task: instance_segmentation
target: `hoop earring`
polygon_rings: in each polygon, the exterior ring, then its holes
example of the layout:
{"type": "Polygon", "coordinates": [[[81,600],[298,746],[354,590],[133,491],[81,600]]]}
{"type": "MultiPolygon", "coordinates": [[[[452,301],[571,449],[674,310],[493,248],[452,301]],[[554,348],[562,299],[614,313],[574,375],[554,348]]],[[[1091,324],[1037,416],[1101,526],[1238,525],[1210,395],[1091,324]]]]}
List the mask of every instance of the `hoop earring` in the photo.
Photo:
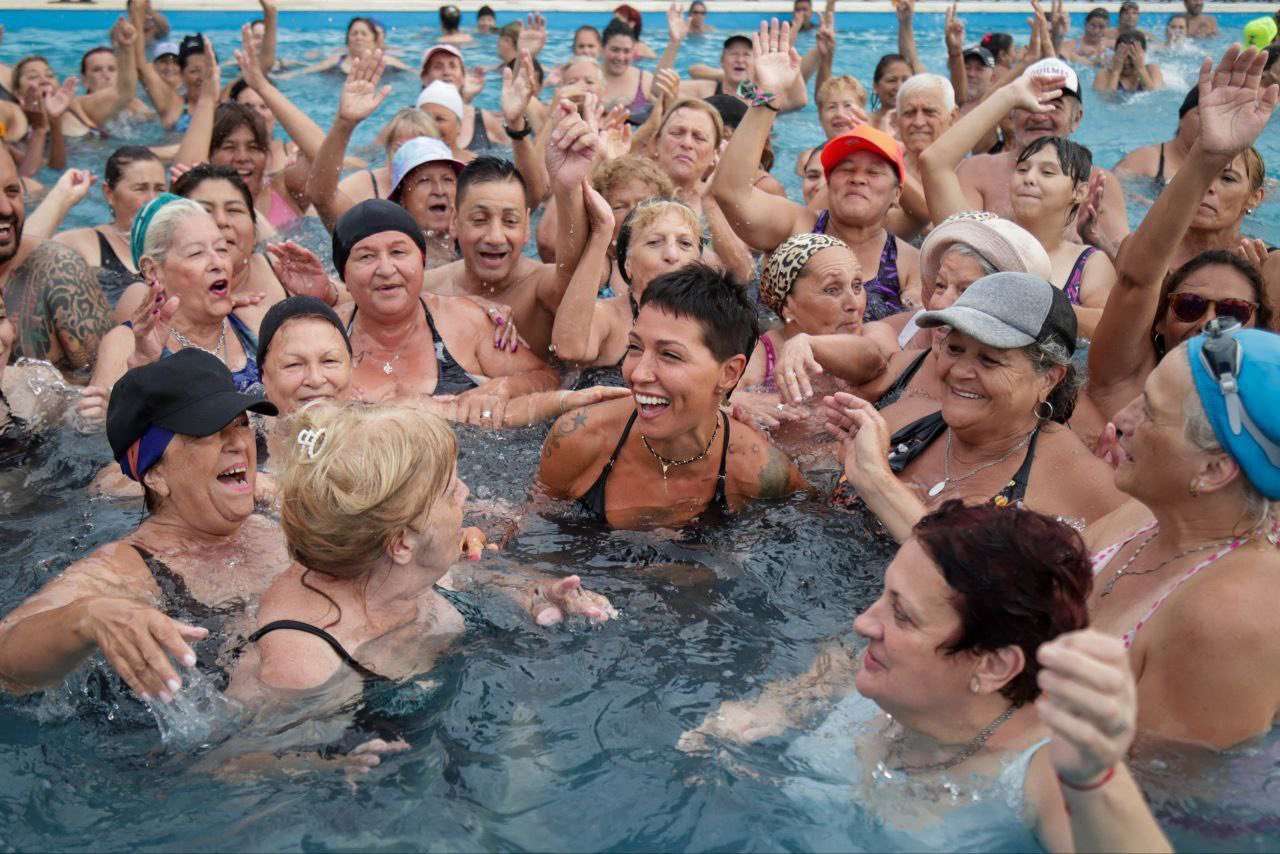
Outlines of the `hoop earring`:
{"type": "Polygon", "coordinates": [[[1051,420],[1055,414],[1055,410],[1051,402],[1046,399],[1041,401],[1034,407],[1033,412],[1040,422],[1046,422],[1051,420]],[[1048,408],[1048,414],[1044,415],[1041,408],[1047,406],[1048,408]]]}

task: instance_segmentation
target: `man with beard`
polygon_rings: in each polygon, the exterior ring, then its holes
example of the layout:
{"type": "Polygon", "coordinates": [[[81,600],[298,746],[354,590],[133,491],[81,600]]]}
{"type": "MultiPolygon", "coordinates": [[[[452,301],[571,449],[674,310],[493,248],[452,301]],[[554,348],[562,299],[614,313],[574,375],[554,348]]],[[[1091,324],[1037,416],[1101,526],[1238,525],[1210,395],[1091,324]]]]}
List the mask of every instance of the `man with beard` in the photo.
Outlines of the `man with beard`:
{"type": "Polygon", "coordinates": [[[0,145],[0,287],[9,316],[18,332],[14,355],[49,361],[63,370],[78,370],[92,367],[100,339],[110,326],[110,309],[96,278],[81,255],[68,246],[34,237],[22,238],[25,214],[23,185],[16,165],[6,147],[0,145]]]}
{"type": "MultiPolygon", "coordinates": [[[[1018,156],[1027,145],[1039,138],[1049,136],[1068,138],[1080,126],[1084,113],[1078,76],[1070,66],[1058,59],[1044,59],[1030,66],[1024,73],[1028,75],[1060,75],[1066,78],[1061,96],[1050,103],[1053,110],[1040,114],[1016,108],[1011,114],[1013,132],[1011,145],[1000,153],[971,156],[956,169],[962,186],[974,209],[988,211],[1005,218],[1013,217],[1009,187],[1018,156]]],[[[1106,175],[1098,226],[1108,243],[1118,244],[1129,231],[1123,191],[1119,181],[1108,172],[1094,165],[1090,182],[1099,180],[1098,175],[1106,175]]]]}

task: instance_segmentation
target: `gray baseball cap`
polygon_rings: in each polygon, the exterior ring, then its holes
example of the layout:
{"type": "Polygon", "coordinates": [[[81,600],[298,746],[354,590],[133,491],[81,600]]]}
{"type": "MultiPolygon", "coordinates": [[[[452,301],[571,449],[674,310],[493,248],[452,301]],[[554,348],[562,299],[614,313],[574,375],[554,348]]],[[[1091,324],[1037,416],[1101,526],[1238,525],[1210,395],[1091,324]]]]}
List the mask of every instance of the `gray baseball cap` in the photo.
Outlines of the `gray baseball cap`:
{"type": "Polygon", "coordinates": [[[954,304],[942,310],[922,312],[916,323],[923,328],[949,326],[991,347],[1010,349],[1053,341],[1063,345],[1069,353],[1074,353],[1077,334],[1077,323],[1073,309],[1065,293],[1038,276],[1016,272],[998,272],[979,279],[972,283],[954,304]]]}

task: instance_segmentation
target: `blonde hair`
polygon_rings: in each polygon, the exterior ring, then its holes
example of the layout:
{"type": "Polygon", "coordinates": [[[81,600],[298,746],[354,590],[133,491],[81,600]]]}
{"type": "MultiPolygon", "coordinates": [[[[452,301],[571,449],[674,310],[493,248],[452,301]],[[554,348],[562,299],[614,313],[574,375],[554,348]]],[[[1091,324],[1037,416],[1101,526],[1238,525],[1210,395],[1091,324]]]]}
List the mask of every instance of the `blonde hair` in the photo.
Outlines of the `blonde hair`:
{"type": "Polygon", "coordinates": [[[184,197],[167,202],[158,210],[147,225],[140,258],[150,258],[158,267],[163,265],[174,238],[178,224],[197,214],[209,216],[205,208],[196,201],[184,197]]]}
{"type": "Polygon", "coordinates": [[[670,178],[649,158],[633,155],[628,155],[619,158],[601,161],[592,171],[591,179],[593,188],[602,195],[607,197],[610,192],[631,181],[639,181],[655,188],[651,195],[659,197],[670,197],[674,195],[674,186],[670,178]]]}
{"type": "Polygon", "coordinates": [[[701,221],[696,213],[685,203],[671,198],[650,198],[639,203],[633,210],[629,217],[630,235],[634,236],[649,227],[668,213],[675,212],[683,219],[697,240],[701,241],[703,232],[701,221]]]}
{"type": "Polygon", "coordinates": [[[456,467],[457,439],[445,421],[414,406],[398,404],[373,405],[321,403],[305,407],[289,418],[287,435],[314,439],[309,445],[297,441],[290,443],[281,477],[281,522],[291,556],[308,569],[339,578],[358,578],[384,555],[391,543],[446,492],[456,467]]]}
{"type": "Polygon", "coordinates": [[[668,124],[677,111],[684,109],[691,109],[709,116],[713,124],[715,135],[715,148],[719,147],[724,137],[724,127],[723,120],[718,110],[704,100],[693,98],[685,98],[678,101],[667,110],[658,129],[656,137],[660,137],[668,124]]]}
{"type": "Polygon", "coordinates": [[[407,107],[399,110],[378,133],[375,139],[375,144],[385,149],[396,136],[406,129],[411,130],[414,136],[426,136],[441,140],[441,134],[433,118],[422,110],[416,107],[407,107]]]}
{"type": "Polygon", "coordinates": [[[861,106],[865,108],[867,104],[867,93],[863,85],[853,76],[846,75],[828,78],[819,88],[816,94],[815,99],[819,108],[826,101],[836,97],[841,91],[850,90],[861,106]]]}

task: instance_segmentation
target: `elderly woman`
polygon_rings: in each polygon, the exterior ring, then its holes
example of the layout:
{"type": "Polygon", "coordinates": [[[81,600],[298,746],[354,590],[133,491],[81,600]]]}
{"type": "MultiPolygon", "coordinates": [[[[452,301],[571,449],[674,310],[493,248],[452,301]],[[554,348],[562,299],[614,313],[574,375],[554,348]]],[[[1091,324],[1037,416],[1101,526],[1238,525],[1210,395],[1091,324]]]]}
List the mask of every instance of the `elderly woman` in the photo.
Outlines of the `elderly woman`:
{"type": "Polygon", "coordinates": [[[493,345],[492,324],[484,309],[470,299],[426,293],[423,288],[425,242],[422,230],[405,209],[388,201],[368,200],[351,208],[338,221],[333,234],[333,261],[354,300],[340,311],[354,351],[353,396],[366,401],[442,394],[504,399],[557,387],[556,374],[526,348],[503,351],[493,345]]]}
{"type": "Polygon", "coordinates": [[[1199,135],[1181,169],[1153,204],[1137,231],[1126,242],[1117,263],[1119,278],[1097,328],[1089,356],[1090,379],[1088,395],[1106,420],[1140,394],[1147,377],[1168,350],[1192,337],[1213,317],[1230,316],[1246,326],[1268,327],[1272,316],[1259,270],[1224,249],[1235,249],[1244,204],[1261,199],[1261,189],[1250,196],[1248,177],[1252,142],[1262,133],[1276,105],[1276,88],[1263,89],[1259,80],[1264,55],[1231,46],[1212,75],[1208,59],[1200,70],[1199,135]],[[1235,219],[1222,228],[1227,216],[1235,219]]]}
{"type": "MultiPolygon", "coordinates": [[[[258,357],[266,396],[285,416],[314,401],[348,400],[351,392],[352,364],[352,346],[338,314],[322,301],[310,296],[293,296],[275,304],[262,320],[258,357]]],[[[604,400],[629,395],[624,388],[593,387],[577,391],[553,391],[533,393],[508,400],[477,399],[464,403],[445,398],[426,397],[413,401],[441,417],[482,426],[505,427],[525,426],[604,400]],[[494,403],[492,413],[482,417],[484,408],[494,403]]]]}
{"type": "Polygon", "coordinates": [[[255,353],[258,345],[251,329],[232,313],[231,283],[232,267],[229,247],[217,224],[199,203],[166,193],[149,202],[136,216],[131,234],[132,256],[150,291],[139,303],[132,319],[103,336],[90,385],[108,392],[126,370],[161,358],[182,349],[193,348],[212,354],[229,367],[238,390],[251,392],[260,382],[255,353]]]}
{"type": "Polygon", "coordinates": [[[812,767],[818,780],[796,780],[791,787],[798,797],[833,809],[864,808],[886,832],[883,847],[907,850],[1171,850],[1123,761],[1136,732],[1133,676],[1118,642],[1088,628],[1085,601],[1092,581],[1080,536],[1065,526],[1032,511],[950,501],[918,522],[886,571],[883,594],[852,625],[867,646],[855,657],[841,647],[825,652],[810,672],[790,681],[767,685],[754,703],[728,702],[679,743],[683,750],[700,749],[709,737],[742,742],[778,734],[803,722],[817,700],[848,693],[817,731],[795,740],[789,758],[812,767]]]}
{"type": "Polygon", "coordinates": [[[923,328],[947,326],[949,330],[937,346],[937,373],[942,385],[942,408],[894,432],[870,402],[842,393],[826,399],[831,430],[845,440],[845,476],[895,539],[906,541],[915,522],[948,498],[987,499],[1000,506],[1020,503],[1083,527],[1116,508],[1123,500],[1108,480],[1106,468],[1065,424],[1074,410],[1077,385],[1072,357],[1076,342],[1076,319],[1063,293],[1042,279],[1023,273],[996,273],[975,281],[950,308],[922,313],[917,323],[923,328]]]}
{"type": "Polygon", "coordinates": [[[1278,598],[1274,579],[1280,567],[1271,502],[1280,499],[1280,420],[1275,405],[1276,382],[1280,379],[1280,339],[1267,331],[1241,329],[1226,317],[1210,322],[1207,332],[1175,347],[1146,377],[1141,394],[1114,417],[1118,440],[1107,450],[1116,463],[1115,486],[1135,499],[1093,527],[1088,533],[1097,581],[1090,605],[1096,626],[1123,638],[1138,678],[1139,729],[1165,738],[1225,748],[1269,731],[1280,715],[1280,645],[1274,629],[1278,598]]]}
{"type": "MultiPolygon", "coordinates": [[[[283,467],[281,523],[294,561],[263,595],[244,668],[266,687],[299,690],[330,686],[336,674],[363,680],[400,681],[429,670],[440,653],[465,629],[462,615],[436,589],[457,559],[467,487],[457,476],[457,441],[444,421],[410,405],[340,407],[321,404],[292,416],[288,429],[297,431],[283,467]]],[[[602,621],[616,615],[605,598],[582,590],[576,575],[550,583],[531,583],[521,597],[539,625],[555,622],[571,613],[602,621]]]]}
{"type": "MultiPolygon", "coordinates": [[[[439,139],[440,133],[432,118],[416,107],[406,107],[396,112],[379,132],[377,138],[385,150],[385,164],[379,167],[372,167],[357,171],[342,179],[338,187],[353,204],[371,198],[387,198],[391,192],[392,181],[391,174],[393,157],[401,146],[412,139],[423,136],[439,139]]],[[[320,171],[318,162],[315,171],[320,171]]]]}
{"type": "Polygon", "coordinates": [[[739,381],[757,335],[754,307],[736,284],[706,265],[694,262],[649,283],[640,297],[637,317],[628,335],[622,372],[633,397],[566,414],[557,421],[544,444],[537,482],[552,497],[575,500],[598,522],[616,528],[681,526],[707,514],[727,514],[752,499],[782,497],[806,487],[796,467],[761,435],[721,412],[721,404],[739,381]]]}
{"type": "Polygon", "coordinates": [[[859,125],[870,121],[866,111],[867,98],[866,91],[861,82],[851,76],[830,77],[818,87],[815,98],[819,121],[826,139],[830,140],[854,129],[859,125]]]}
{"type": "MultiPolygon", "coordinates": [[[[1116,275],[1112,263],[1104,252],[1063,237],[1074,230],[1078,212],[1088,193],[1093,160],[1090,150],[1059,136],[1043,136],[1030,143],[1018,155],[1008,188],[1013,221],[1035,236],[1048,254],[1052,265],[1051,283],[1063,289],[1076,311],[1081,337],[1092,338],[1116,275]]],[[[923,178],[932,216],[937,222],[971,206],[955,170],[970,150],[1013,109],[1044,113],[1060,93],[1063,77],[1020,76],[998,89],[921,154],[923,178]]]]}
{"type": "Polygon", "coordinates": [[[123,473],[144,485],[148,514],[136,530],[67,568],[0,622],[0,680],[7,691],[23,693],[54,686],[94,651],[101,651],[109,664],[142,700],[169,702],[183,684],[170,656],[186,667],[220,670],[213,660],[227,637],[222,625],[265,589],[274,575],[289,564],[277,527],[253,515],[256,447],[245,411],[275,414],[275,407],[256,396],[239,391],[224,363],[201,349],[185,349],[166,359],[131,370],[114,387],[106,432],[123,473]],[[192,644],[208,638],[212,646],[196,650],[192,644]]]}
{"type": "MultiPolygon", "coordinates": [[[[864,276],[868,297],[867,318],[877,320],[920,302],[918,251],[886,229],[887,216],[900,199],[905,172],[900,147],[889,135],[865,124],[824,144],[821,159],[828,184],[829,210],[818,212],[755,188],[752,183],[763,146],[778,112],[768,101],[751,105],[725,151],[712,182],[712,191],[730,225],[754,250],[771,251],[793,234],[804,232],[828,233],[843,240],[854,253],[864,276]]],[[[783,27],[762,28],[758,38],[761,51],[752,69],[755,88],[766,93],[783,92],[799,72],[787,59],[790,48],[783,27]]]]}

